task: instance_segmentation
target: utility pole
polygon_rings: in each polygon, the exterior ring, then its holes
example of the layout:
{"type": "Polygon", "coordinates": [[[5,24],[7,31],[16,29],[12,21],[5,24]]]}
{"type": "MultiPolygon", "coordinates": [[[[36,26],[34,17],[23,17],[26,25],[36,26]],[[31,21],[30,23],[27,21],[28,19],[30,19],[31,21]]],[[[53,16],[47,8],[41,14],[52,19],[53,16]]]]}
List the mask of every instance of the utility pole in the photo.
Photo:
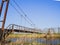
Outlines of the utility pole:
{"type": "Polygon", "coordinates": [[[6,19],[7,13],[9,2],[9,0],[2,0],[2,2],[0,8],[0,17],[1,15],[4,3],[5,1],[6,3],[6,8],[4,14],[4,16],[2,22],[2,27],[0,31],[1,33],[0,34],[1,40],[0,41],[3,40],[4,36],[3,38],[4,34],[4,27],[6,19]]]}

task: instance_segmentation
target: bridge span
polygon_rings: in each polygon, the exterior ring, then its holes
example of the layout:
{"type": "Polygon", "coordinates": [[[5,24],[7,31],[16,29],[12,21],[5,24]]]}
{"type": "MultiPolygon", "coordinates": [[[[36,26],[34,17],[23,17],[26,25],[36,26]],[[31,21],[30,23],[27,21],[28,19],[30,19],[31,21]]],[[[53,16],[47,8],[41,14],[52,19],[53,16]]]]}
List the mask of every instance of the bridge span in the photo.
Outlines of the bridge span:
{"type": "MultiPolygon", "coordinates": [[[[5,27],[3,34],[4,32],[3,37],[7,38],[6,37],[13,32],[18,32],[31,33],[36,33],[37,34],[43,32],[39,29],[31,28],[26,27],[13,24],[8,25],[6,28],[5,27]]],[[[0,29],[1,30],[1,27],[0,29]]],[[[1,32],[2,31],[0,31],[0,32],[1,32]]]]}
{"type": "Polygon", "coordinates": [[[7,26],[5,30],[16,32],[20,32],[31,33],[41,33],[42,32],[41,29],[31,28],[26,27],[13,24],[11,24],[7,26]]]}

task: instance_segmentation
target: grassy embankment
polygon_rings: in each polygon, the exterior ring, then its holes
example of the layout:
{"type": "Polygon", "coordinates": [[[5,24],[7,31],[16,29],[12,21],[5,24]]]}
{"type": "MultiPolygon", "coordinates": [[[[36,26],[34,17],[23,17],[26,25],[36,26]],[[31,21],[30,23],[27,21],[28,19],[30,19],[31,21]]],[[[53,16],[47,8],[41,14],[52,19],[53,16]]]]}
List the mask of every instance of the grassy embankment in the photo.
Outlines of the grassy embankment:
{"type": "MultiPolygon", "coordinates": [[[[24,38],[22,37],[31,38],[44,38],[45,34],[11,34],[7,37],[10,38],[24,38]]],[[[51,34],[52,38],[60,38],[60,34],[52,34],[52,36],[51,34]]],[[[50,36],[49,34],[48,36],[50,36]]]]}
{"type": "MultiPolygon", "coordinates": [[[[45,34],[11,34],[6,38],[25,38],[23,37],[30,38],[44,38],[45,34]]],[[[32,41],[34,42],[28,42],[20,41],[22,42],[17,41],[16,42],[12,42],[8,45],[47,45],[45,44],[32,41]]],[[[60,34],[53,34],[52,37],[56,38],[60,38],[60,34]]],[[[60,45],[60,44],[56,44],[59,45],[60,45]]]]}
{"type": "Polygon", "coordinates": [[[10,38],[20,38],[24,37],[29,38],[41,38],[45,36],[44,34],[11,34],[7,37],[10,38]]]}
{"type": "Polygon", "coordinates": [[[47,45],[45,44],[34,42],[30,43],[28,42],[18,43],[20,42],[16,42],[14,43],[12,42],[8,45],[47,45]]]}

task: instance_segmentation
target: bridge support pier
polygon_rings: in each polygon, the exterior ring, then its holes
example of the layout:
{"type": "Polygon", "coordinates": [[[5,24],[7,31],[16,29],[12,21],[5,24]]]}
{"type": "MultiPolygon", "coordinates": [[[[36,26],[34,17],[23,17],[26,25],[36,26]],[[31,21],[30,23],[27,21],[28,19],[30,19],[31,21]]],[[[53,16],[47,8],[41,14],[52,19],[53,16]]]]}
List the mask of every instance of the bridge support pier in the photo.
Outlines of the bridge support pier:
{"type": "Polygon", "coordinates": [[[4,31],[0,30],[0,42],[2,40],[2,36],[3,32],[4,31]]]}
{"type": "Polygon", "coordinates": [[[4,37],[4,33],[0,28],[0,45],[4,45],[5,38],[4,37]]]}

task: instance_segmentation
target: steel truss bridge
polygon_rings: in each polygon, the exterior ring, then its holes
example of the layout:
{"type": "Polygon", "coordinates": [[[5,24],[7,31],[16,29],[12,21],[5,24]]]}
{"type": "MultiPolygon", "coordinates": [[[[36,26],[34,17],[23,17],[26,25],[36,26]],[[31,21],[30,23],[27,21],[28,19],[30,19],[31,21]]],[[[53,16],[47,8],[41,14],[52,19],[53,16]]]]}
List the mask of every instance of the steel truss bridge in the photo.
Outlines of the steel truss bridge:
{"type": "MultiPolygon", "coordinates": [[[[13,24],[8,25],[4,30],[4,34],[3,37],[5,37],[5,38],[10,34],[13,32],[19,32],[30,33],[36,33],[37,34],[43,32],[39,29],[31,28],[26,27],[13,24]]],[[[0,30],[1,30],[1,29],[0,28],[0,30]]]]}
{"type": "Polygon", "coordinates": [[[30,28],[26,27],[13,24],[10,24],[10,26],[9,24],[5,30],[15,32],[20,32],[31,33],[40,33],[41,32],[40,29],[30,28]]]}

